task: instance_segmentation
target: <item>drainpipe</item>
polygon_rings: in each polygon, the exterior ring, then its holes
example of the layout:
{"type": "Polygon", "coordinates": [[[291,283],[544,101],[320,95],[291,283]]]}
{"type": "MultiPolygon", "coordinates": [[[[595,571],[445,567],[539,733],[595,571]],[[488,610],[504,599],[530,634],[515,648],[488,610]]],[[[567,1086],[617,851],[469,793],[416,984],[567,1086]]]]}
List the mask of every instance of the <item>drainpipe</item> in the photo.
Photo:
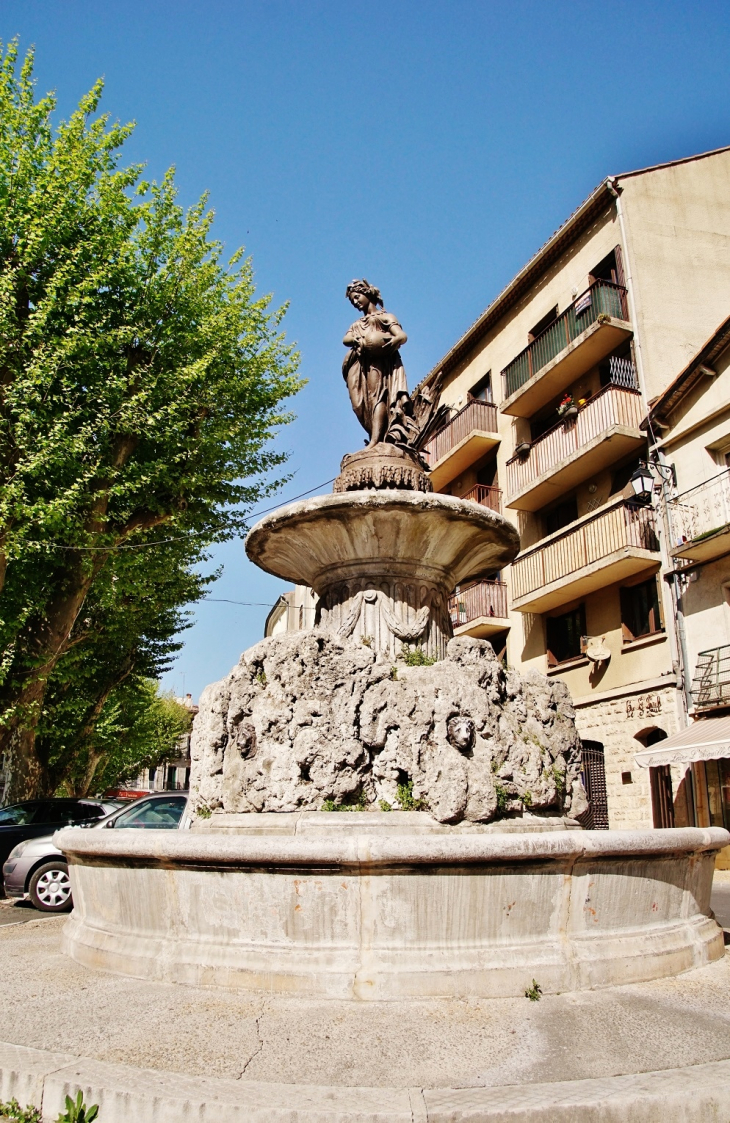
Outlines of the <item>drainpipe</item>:
{"type": "MultiPolygon", "coordinates": [[[[614,199],[619,224],[624,255],[625,277],[631,319],[634,329],[634,346],[639,384],[645,410],[649,413],[643,362],[643,355],[635,302],[631,258],[629,254],[621,196],[614,177],[608,177],[606,181],[607,189],[614,199]]],[[[672,578],[671,595],[673,612],[672,643],[679,667],[682,684],[681,696],[683,701],[682,712],[679,716],[683,725],[687,725],[687,717],[691,702],[687,669],[686,637],[676,575],[672,578]]],[[[673,540],[667,493],[668,483],[664,477],[664,473],[660,473],[664,529],[662,546],[663,568],[673,573],[675,567],[669,554],[670,545],[673,540]]],[[[655,446],[658,440],[650,428],[651,436],[655,446]]],[[[665,463],[662,451],[658,450],[660,462],[665,463]]]]}
{"type": "Polygon", "coordinates": [[[634,352],[636,357],[638,378],[645,409],[648,409],[643,366],[643,361],[634,294],[632,269],[625,228],[625,224],[620,192],[616,185],[615,177],[608,177],[606,183],[609,193],[613,196],[620,229],[624,260],[626,285],[629,305],[629,312],[634,329],[634,352]]]}

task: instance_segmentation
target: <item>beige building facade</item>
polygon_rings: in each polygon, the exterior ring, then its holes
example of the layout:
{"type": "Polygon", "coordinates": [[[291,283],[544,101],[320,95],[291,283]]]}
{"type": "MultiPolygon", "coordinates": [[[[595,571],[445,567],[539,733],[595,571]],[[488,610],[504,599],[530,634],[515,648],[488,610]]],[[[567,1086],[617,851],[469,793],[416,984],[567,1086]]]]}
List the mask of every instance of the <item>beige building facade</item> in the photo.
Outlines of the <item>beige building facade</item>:
{"type": "MultiPolygon", "coordinates": [[[[646,755],[653,795],[660,813],[658,825],[670,826],[683,815],[688,799],[694,822],[701,826],[730,826],[730,316],[726,316],[709,338],[653,403],[645,424],[653,457],[662,464],[666,481],[660,506],[668,546],[664,581],[672,588],[677,607],[676,617],[681,661],[685,671],[685,699],[690,725],[681,735],[658,744],[646,755]]],[[[730,854],[725,853],[722,864],[730,866],[730,854]]]]}
{"type": "MultiPolygon", "coordinates": [[[[650,771],[635,767],[635,752],[677,732],[686,724],[681,649],[672,590],[661,574],[668,572],[670,544],[660,511],[634,504],[631,479],[649,450],[642,423],[650,404],[699,350],[730,307],[730,150],[726,149],[682,161],[606,179],[542,248],[434,368],[427,379],[443,378],[442,399],[452,410],[451,421],[426,448],[435,490],[470,498],[498,509],[519,528],[523,548],[511,567],[499,574],[476,574],[451,600],[455,632],[489,637],[511,666],[562,678],[571,691],[585,748],[585,778],[592,795],[597,826],[636,828],[654,825],[650,771]]],[[[687,479],[700,481],[688,463],[687,479]]]]}

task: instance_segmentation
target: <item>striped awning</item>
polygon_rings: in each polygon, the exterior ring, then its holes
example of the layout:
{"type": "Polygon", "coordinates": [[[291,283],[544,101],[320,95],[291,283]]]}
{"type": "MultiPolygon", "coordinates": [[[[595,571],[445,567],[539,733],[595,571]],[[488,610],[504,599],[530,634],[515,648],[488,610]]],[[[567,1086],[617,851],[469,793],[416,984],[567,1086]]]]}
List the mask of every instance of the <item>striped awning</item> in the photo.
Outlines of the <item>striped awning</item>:
{"type": "Polygon", "coordinates": [[[635,763],[640,767],[646,768],[670,764],[678,765],[730,757],[730,716],[700,718],[679,732],[640,751],[635,757],[635,763]]]}

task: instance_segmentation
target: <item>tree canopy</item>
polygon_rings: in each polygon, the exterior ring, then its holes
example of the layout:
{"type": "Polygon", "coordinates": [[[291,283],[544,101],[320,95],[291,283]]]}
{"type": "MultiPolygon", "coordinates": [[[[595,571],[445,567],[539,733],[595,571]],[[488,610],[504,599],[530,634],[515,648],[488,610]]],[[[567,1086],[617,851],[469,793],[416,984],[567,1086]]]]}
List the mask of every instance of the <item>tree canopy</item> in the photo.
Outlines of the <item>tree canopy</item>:
{"type": "MultiPolygon", "coordinates": [[[[249,509],[278,483],[269,476],[286,458],[272,447],[273,435],[291,416],[282,406],[299,388],[297,356],[280,331],[284,310],[256,295],[251,263],[239,250],[226,262],[222,245],[212,237],[213,216],[205,197],[186,211],[179,204],[172,170],[158,184],[143,181],[141,165],[121,166],[121,148],[133,129],[98,112],[103,83],[96,84],[69,119],[54,126],[55,96],[35,97],[32,51],[20,62],[14,41],[0,55],[0,748],[9,760],[9,797],[15,799],[53,789],[55,779],[49,751],[39,756],[36,734],[42,729],[47,698],[58,696],[63,675],[86,659],[104,665],[99,629],[83,623],[103,616],[113,582],[131,580],[127,606],[135,601],[135,587],[150,595],[143,563],[120,563],[123,553],[168,559],[152,566],[168,576],[189,574],[209,545],[242,533],[249,509]]],[[[181,581],[179,605],[202,594],[181,581]]],[[[154,636],[156,624],[147,618],[144,635],[154,636]]],[[[176,610],[168,600],[160,614],[176,610]]]]}

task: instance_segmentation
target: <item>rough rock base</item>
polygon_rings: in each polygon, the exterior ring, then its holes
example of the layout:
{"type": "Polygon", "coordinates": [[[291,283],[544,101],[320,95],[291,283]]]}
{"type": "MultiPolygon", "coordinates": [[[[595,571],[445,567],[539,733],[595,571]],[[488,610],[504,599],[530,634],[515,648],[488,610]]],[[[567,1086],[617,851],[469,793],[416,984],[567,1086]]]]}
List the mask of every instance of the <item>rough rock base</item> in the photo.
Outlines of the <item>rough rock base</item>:
{"type": "Polygon", "coordinates": [[[446,658],[429,666],[411,666],[377,657],[365,643],[338,639],[329,632],[315,630],[267,639],[247,651],[227,678],[203,691],[192,737],[191,797],[193,808],[228,813],[341,809],[346,806],[377,810],[428,810],[439,822],[484,822],[525,812],[579,815],[587,808],[579,777],[580,745],[567,687],[537,674],[522,676],[503,667],[487,641],[461,637],[449,642],[446,658]]]}

